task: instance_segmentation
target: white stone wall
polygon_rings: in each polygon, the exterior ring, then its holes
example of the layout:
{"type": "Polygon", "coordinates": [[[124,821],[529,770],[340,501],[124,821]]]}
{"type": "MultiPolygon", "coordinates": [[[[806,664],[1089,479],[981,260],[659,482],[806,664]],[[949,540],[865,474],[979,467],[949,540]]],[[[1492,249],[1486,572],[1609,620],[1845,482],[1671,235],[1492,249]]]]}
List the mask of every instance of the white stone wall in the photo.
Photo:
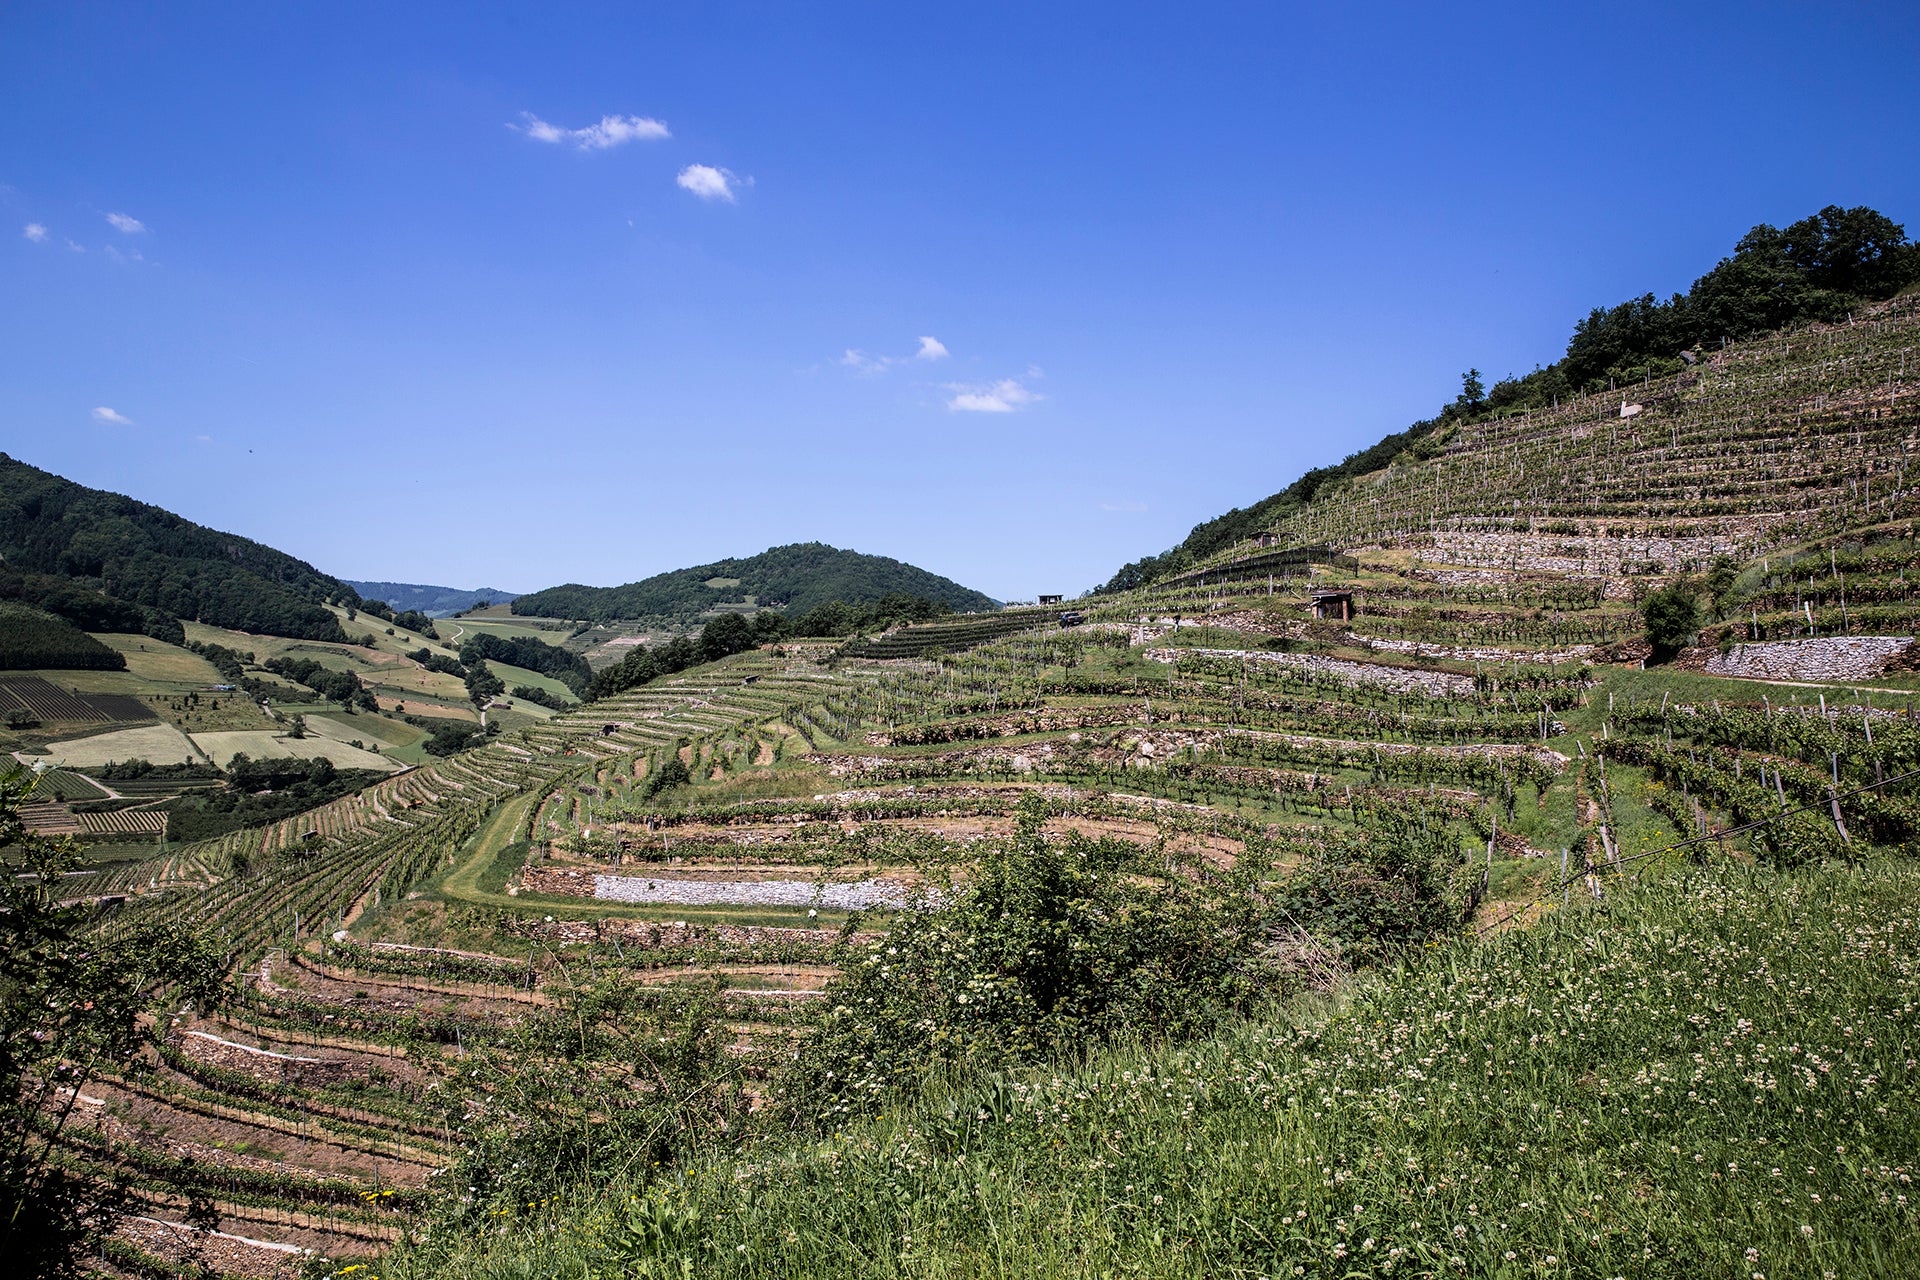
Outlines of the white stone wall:
{"type": "Polygon", "coordinates": [[[1858,637],[1825,637],[1773,642],[1736,644],[1728,653],[1710,656],[1705,669],[1709,674],[1762,679],[1805,680],[1861,680],[1880,674],[1891,659],[1907,650],[1913,643],[1913,637],[1862,636],[1858,637]]]}

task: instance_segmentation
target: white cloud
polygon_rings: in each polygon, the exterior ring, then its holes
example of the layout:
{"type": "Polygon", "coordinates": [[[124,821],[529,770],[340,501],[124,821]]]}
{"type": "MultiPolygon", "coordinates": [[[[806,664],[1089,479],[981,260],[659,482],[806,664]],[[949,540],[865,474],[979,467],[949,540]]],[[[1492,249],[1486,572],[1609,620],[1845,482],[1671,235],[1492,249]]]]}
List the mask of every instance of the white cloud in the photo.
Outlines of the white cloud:
{"type": "Polygon", "coordinates": [[[96,422],[107,425],[129,426],[134,425],[131,420],[113,409],[105,406],[92,408],[91,415],[96,422]]]}
{"type": "Polygon", "coordinates": [[[860,373],[871,375],[881,373],[897,361],[891,357],[876,357],[858,349],[848,348],[839,359],[839,363],[860,373]]]}
{"type": "Polygon", "coordinates": [[[1148,505],[1142,502],[1103,502],[1099,504],[1101,511],[1113,512],[1140,513],[1149,510],[1148,505]]]}
{"type": "Polygon", "coordinates": [[[37,243],[44,242],[48,235],[46,227],[42,224],[36,223],[27,223],[23,230],[24,237],[30,241],[37,243]]]}
{"type": "Polygon", "coordinates": [[[72,251],[78,253],[82,253],[86,252],[85,247],[69,238],[66,241],[66,246],[72,251]]]}
{"type": "Polygon", "coordinates": [[[838,358],[838,363],[865,375],[877,375],[895,366],[914,360],[935,361],[948,358],[950,352],[938,339],[922,335],[918,340],[918,349],[910,356],[876,356],[858,348],[849,348],[838,358]]]}
{"type": "Polygon", "coordinates": [[[194,440],[199,443],[211,443],[211,436],[203,434],[194,435],[194,440]]]}
{"type": "Polygon", "coordinates": [[[105,215],[106,221],[118,231],[128,234],[135,234],[144,232],[147,227],[139,220],[122,212],[111,212],[105,215]]]}
{"type": "Polygon", "coordinates": [[[969,412],[1008,413],[1017,411],[1043,398],[1040,394],[1032,390],[1016,379],[1003,379],[990,384],[948,384],[947,389],[955,394],[946,402],[949,410],[969,412]]]}
{"type": "Polygon", "coordinates": [[[665,122],[646,117],[610,115],[603,117],[599,122],[581,128],[571,129],[551,124],[528,112],[522,112],[523,124],[511,124],[507,126],[536,140],[556,144],[569,142],[582,151],[604,150],[636,140],[657,140],[672,137],[665,122]]]}
{"type": "Polygon", "coordinates": [[[743,185],[751,185],[751,179],[743,180],[729,170],[701,164],[691,164],[681,170],[676,179],[677,185],[704,200],[723,200],[730,203],[735,202],[738,188],[743,185]]]}

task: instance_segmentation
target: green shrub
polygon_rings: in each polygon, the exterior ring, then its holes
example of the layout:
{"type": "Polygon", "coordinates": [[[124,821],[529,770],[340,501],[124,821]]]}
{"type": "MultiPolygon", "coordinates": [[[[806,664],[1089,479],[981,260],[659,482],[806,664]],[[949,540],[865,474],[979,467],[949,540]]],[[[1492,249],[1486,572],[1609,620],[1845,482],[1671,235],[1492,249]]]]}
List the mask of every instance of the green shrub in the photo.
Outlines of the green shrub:
{"type": "Polygon", "coordinates": [[[1700,610],[1694,592],[1688,584],[1674,583],[1648,595],[1641,607],[1647,639],[1657,657],[1670,657],[1691,642],[1701,624],[1700,610]]]}
{"type": "Polygon", "coordinates": [[[890,921],[887,936],[853,952],[820,1003],[824,1011],[781,1085],[789,1116],[800,1125],[831,1126],[839,1116],[892,1106],[892,1094],[921,1080],[934,1063],[987,1069],[1083,1052],[1118,1039],[1157,1041],[1190,1037],[1260,1005],[1273,991],[1259,958],[1264,932],[1258,897],[1261,857],[1252,851],[1229,873],[1120,839],[1045,835],[1046,803],[1033,797],[1023,803],[1014,835],[986,846],[964,879],[890,921]]]}

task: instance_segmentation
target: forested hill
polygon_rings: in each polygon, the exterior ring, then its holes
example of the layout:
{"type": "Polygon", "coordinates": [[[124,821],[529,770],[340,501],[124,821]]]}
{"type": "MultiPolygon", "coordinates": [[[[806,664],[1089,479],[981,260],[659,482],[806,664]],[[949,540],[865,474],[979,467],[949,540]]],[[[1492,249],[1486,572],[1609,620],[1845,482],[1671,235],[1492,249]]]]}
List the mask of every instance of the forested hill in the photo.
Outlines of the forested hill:
{"type": "Polygon", "coordinates": [[[249,539],[207,528],[154,506],[121,495],[85,487],[0,453],[0,594],[52,611],[87,629],[167,631],[170,619],[192,620],[242,631],[297,638],[341,641],[347,636],[324,602],[359,603],[354,589],[293,557],[249,539]]]}
{"type": "Polygon", "coordinates": [[[667,572],[624,586],[599,588],[570,583],[516,598],[511,607],[515,614],[601,621],[643,618],[690,619],[721,605],[780,608],[793,617],[830,602],[870,603],[892,594],[924,598],[959,612],[989,610],[998,606],[994,599],[938,575],[891,558],[867,555],[818,543],[804,543],[772,548],[757,555],[667,572]]]}
{"type": "Polygon", "coordinates": [[[1280,522],[1305,506],[1325,487],[1381,469],[1409,450],[1417,457],[1430,456],[1430,438],[1438,429],[1521,414],[1556,404],[1560,398],[1676,373],[1698,352],[1732,341],[1808,322],[1838,322],[1863,303],[1887,299],[1920,281],[1920,247],[1907,237],[1904,227],[1872,209],[1830,206],[1783,229],[1758,224],[1686,292],[1661,301],[1650,293],[1609,308],[1596,308],[1576,324],[1562,359],[1522,377],[1507,377],[1486,388],[1478,369],[1463,374],[1461,393],[1437,413],[1331,466],[1312,469],[1278,493],[1195,526],[1178,546],[1123,566],[1101,590],[1125,591],[1173,575],[1280,522]]]}
{"type": "Polygon", "coordinates": [[[413,611],[435,618],[444,617],[467,610],[484,601],[493,604],[509,603],[517,598],[516,594],[486,587],[470,590],[432,585],[373,581],[346,580],[346,585],[351,586],[365,599],[383,601],[399,612],[413,611]]]}

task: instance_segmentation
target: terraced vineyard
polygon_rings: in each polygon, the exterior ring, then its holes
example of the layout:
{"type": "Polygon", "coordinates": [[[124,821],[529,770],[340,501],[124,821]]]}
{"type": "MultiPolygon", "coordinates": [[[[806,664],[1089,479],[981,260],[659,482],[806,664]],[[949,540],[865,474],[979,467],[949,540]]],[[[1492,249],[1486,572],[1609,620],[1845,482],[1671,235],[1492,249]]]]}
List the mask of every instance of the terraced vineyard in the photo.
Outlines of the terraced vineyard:
{"type": "Polygon", "coordinates": [[[1184,856],[1187,867],[1262,867],[1262,892],[1306,913],[1274,928],[1331,939],[1338,968],[1368,955],[1345,909],[1492,932],[1612,895],[1620,874],[1685,857],[1796,866],[1909,852],[1920,839],[1920,743],[1906,666],[1913,606],[1903,575],[1916,558],[1904,461],[1918,419],[1904,363],[1920,335],[1920,309],[1904,299],[1843,326],[1728,348],[1681,378],[1616,394],[1476,426],[1328,496],[1275,531],[1281,549],[1244,547],[1165,584],[1085,602],[1089,625],[1064,629],[1043,609],[951,620],[844,647],[800,642],[747,652],[503,733],[483,748],[395,776],[298,818],[102,870],[88,894],[129,896],[107,928],[155,917],[194,919],[219,931],[231,956],[235,999],[215,1018],[178,1017],[152,1070],[90,1086],[66,1158],[131,1180],[155,1221],[133,1225],[115,1242],[124,1268],[163,1253],[190,1197],[210,1199],[232,1237],[219,1244],[227,1270],[291,1273],[308,1248],[336,1258],[372,1254],[421,1226],[432,1203],[472,1230],[474,1213],[520,1214],[516,1206],[461,1208],[444,1172],[471,1163],[518,1099],[561,1109],[541,1087],[635,1070],[581,1049],[588,1072],[544,1030],[622,998],[631,1017],[707,997],[737,1076],[733,1124],[756,1106],[849,954],[948,893],[1037,803],[1048,840],[1076,833],[1184,856]],[[1723,560],[1704,642],[1671,666],[1645,666],[1638,598],[1723,560]],[[1370,859],[1387,829],[1417,832],[1445,856],[1418,874],[1370,859]],[[1344,591],[1358,611],[1344,620],[1312,616],[1313,595],[1344,591]]]}
{"type": "Polygon", "coordinates": [[[1355,633],[1382,646],[1506,647],[1545,650],[1609,645],[1638,633],[1633,600],[1669,574],[1705,572],[1723,556],[1740,566],[1751,595],[1745,639],[1912,630],[1916,614],[1905,580],[1919,495],[1905,481],[1920,409],[1920,302],[1909,295],[1860,313],[1851,324],[1813,327],[1712,351],[1682,375],[1464,427],[1426,442],[1382,470],[1333,487],[1270,532],[1281,552],[1244,544],[1125,604],[1125,611],[1188,615],[1285,599],[1276,617],[1297,620],[1294,602],[1306,586],[1362,592],[1355,633]],[[1267,580],[1263,562],[1328,545],[1352,558],[1267,580]]]}

